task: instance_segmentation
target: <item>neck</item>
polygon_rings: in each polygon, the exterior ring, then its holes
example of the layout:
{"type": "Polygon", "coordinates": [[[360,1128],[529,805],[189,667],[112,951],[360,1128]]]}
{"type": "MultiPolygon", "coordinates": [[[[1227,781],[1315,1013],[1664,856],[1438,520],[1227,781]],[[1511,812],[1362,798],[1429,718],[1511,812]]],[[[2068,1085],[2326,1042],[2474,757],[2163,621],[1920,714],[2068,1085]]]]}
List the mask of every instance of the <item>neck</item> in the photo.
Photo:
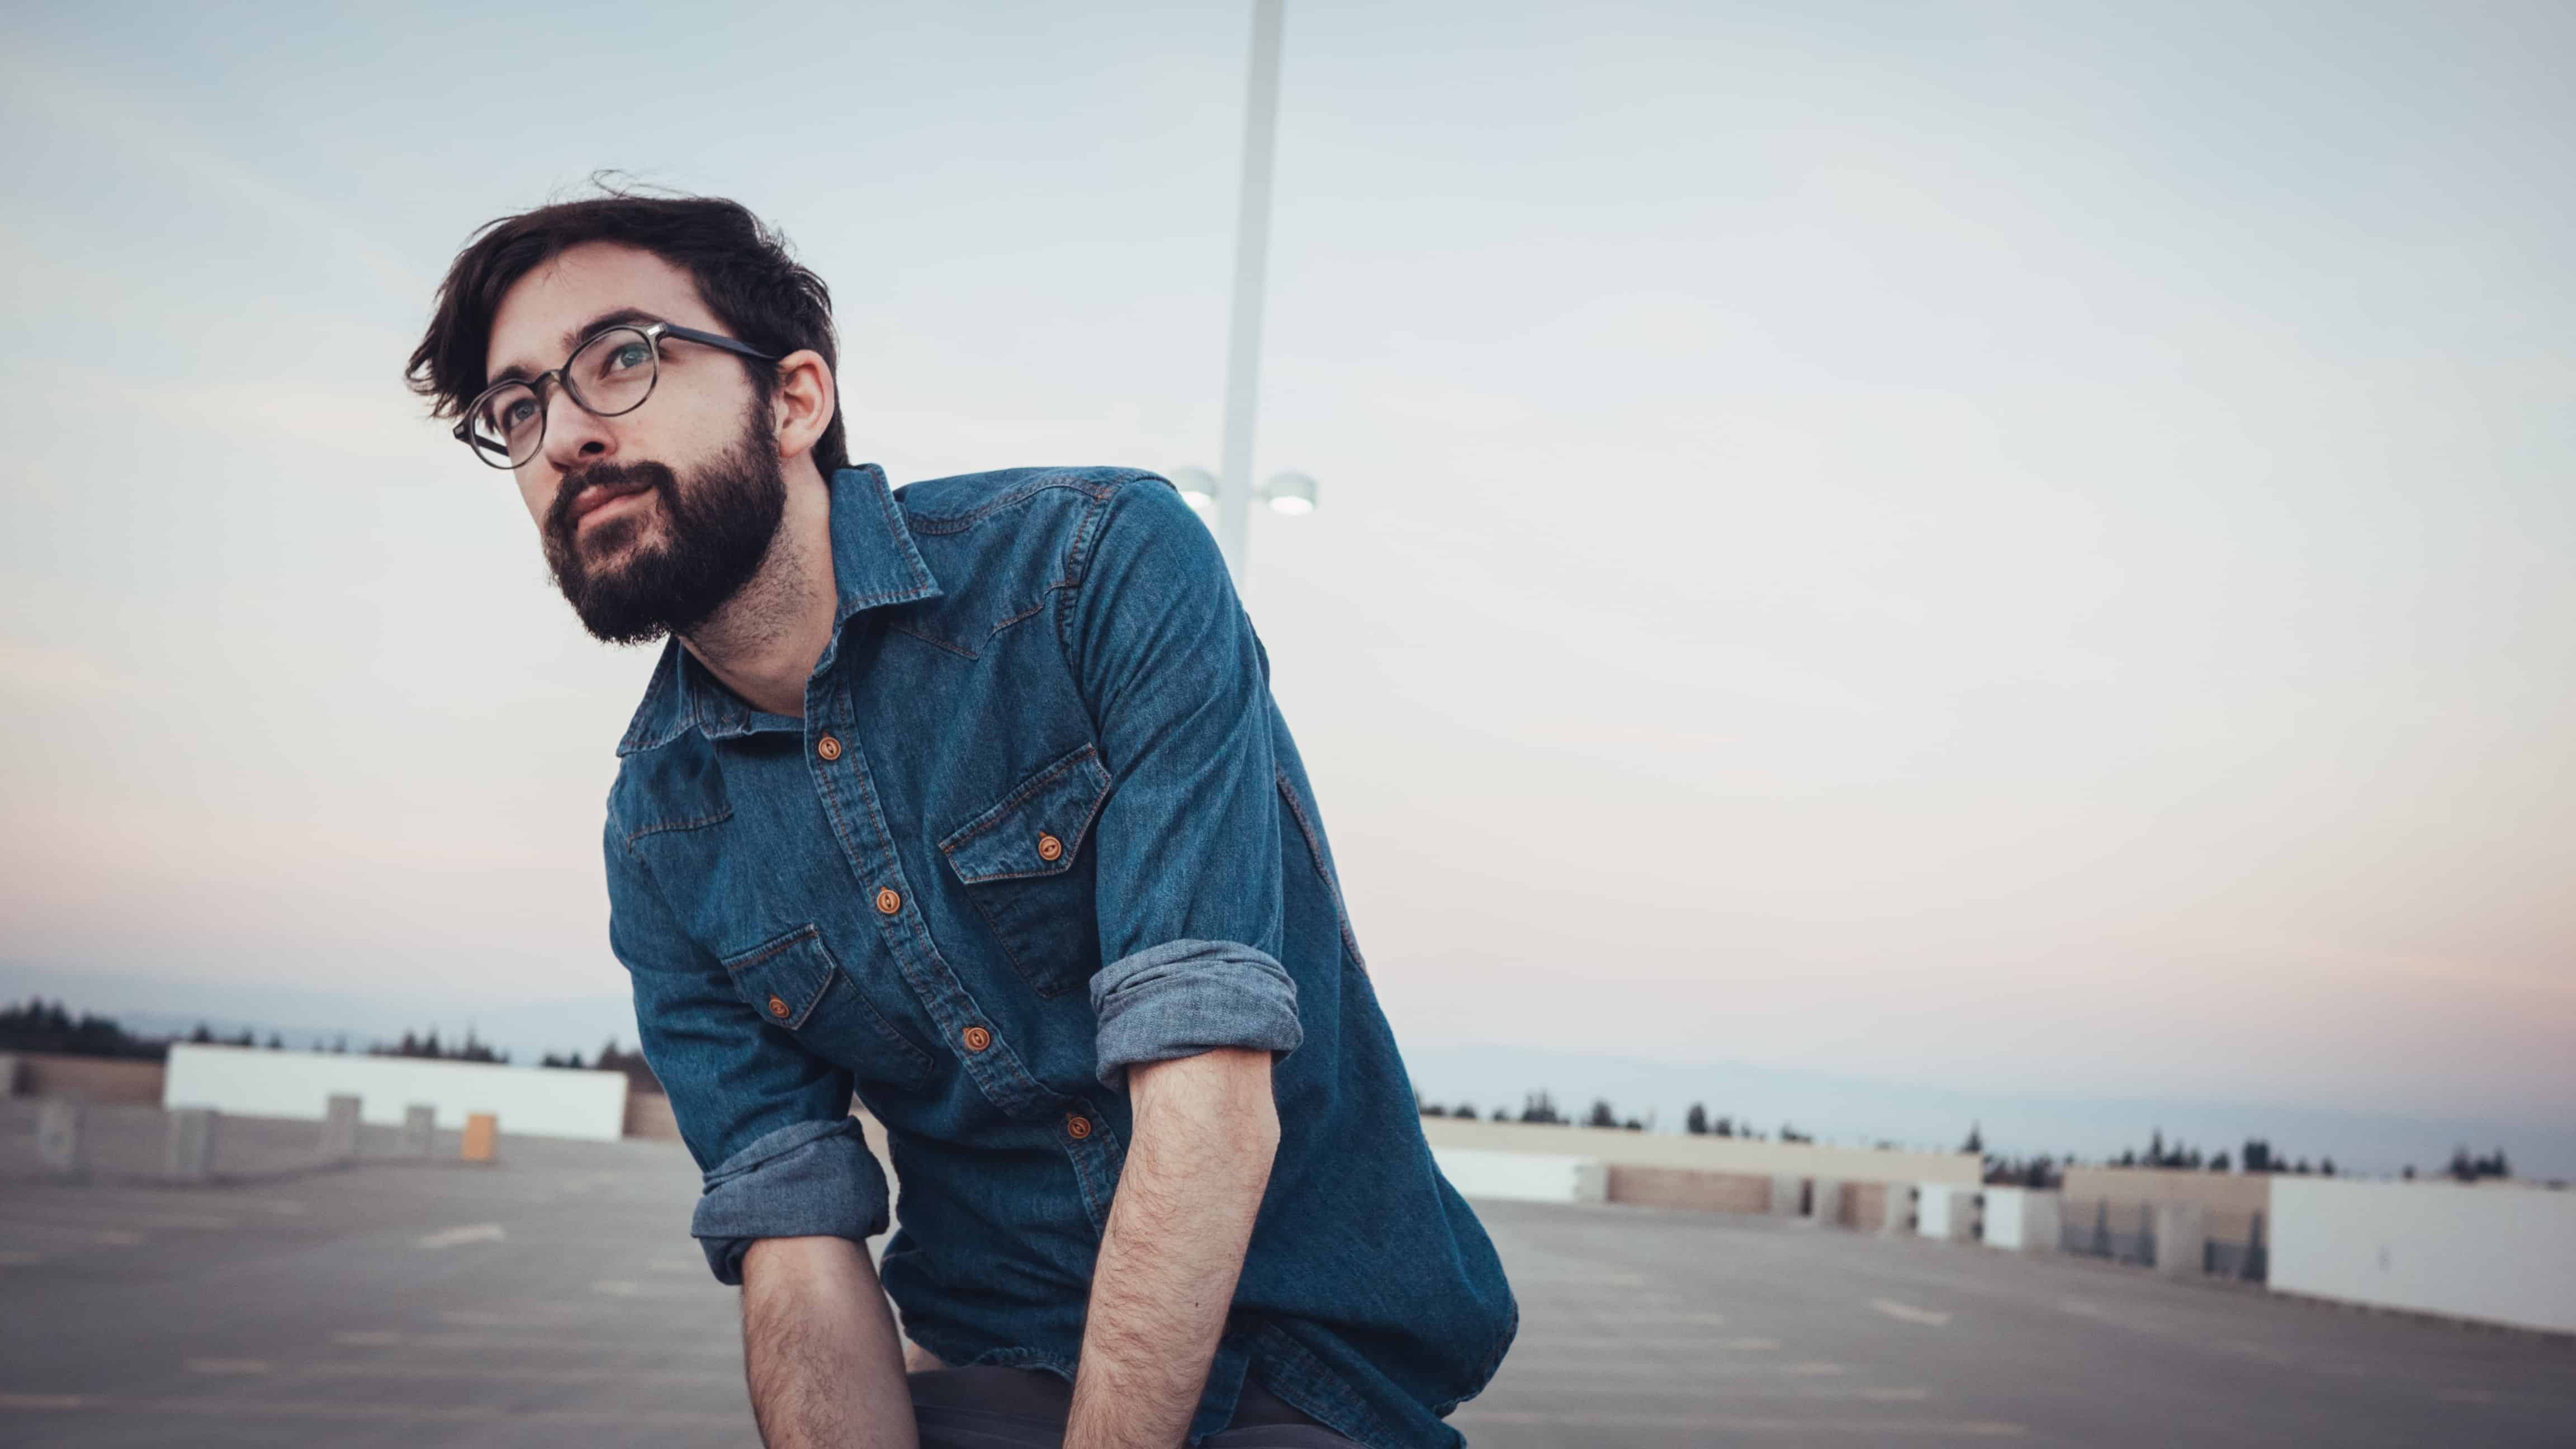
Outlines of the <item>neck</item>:
{"type": "Polygon", "coordinates": [[[834,628],[838,599],[831,553],[828,491],[817,478],[791,481],[781,524],[758,571],[733,598],[681,640],[695,658],[746,701],[767,713],[802,717],[806,686],[834,628]]]}

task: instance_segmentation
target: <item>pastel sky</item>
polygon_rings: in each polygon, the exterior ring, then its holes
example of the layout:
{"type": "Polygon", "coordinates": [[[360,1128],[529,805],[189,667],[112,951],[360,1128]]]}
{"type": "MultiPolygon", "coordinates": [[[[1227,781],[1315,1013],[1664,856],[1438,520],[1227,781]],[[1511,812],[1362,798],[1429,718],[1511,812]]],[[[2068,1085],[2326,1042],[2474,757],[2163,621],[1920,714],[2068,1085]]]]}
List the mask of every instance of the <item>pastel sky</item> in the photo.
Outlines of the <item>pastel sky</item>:
{"type": "MultiPolygon", "coordinates": [[[[2367,1110],[2523,1112],[2576,1100],[2576,290],[2576,14],[2563,5],[1536,5],[1290,1],[1260,463],[1322,480],[1316,515],[1256,518],[1247,595],[1319,791],[1379,990],[1404,1039],[1810,1067],[1964,1086],[2226,1096],[2367,1110]]],[[[436,280],[472,228],[608,168],[749,203],[836,287],[852,450],[903,479],[1031,462],[1210,463],[1216,459],[1247,17],[1239,5],[385,7],[261,6],[12,7],[0,60],[0,817],[0,965],[496,1002],[617,993],[596,844],[612,749],[651,657],[592,645],[551,592],[516,497],[429,423],[398,381],[436,280]]]]}

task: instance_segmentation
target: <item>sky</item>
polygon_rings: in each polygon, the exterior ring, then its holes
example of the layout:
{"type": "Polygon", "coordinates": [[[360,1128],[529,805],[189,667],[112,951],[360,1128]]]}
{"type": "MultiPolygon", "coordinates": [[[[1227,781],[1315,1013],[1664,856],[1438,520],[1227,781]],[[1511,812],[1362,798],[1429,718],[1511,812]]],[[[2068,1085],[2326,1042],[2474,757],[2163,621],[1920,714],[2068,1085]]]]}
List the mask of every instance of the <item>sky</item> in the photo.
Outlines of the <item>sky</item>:
{"type": "MultiPolygon", "coordinates": [[[[1372,975],[1401,1041],[1440,1060],[1479,1045],[2076,1095],[2544,1119],[2576,1101],[2576,17],[2561,5],[1289,5],[1258,472],[1320,479],[1321,509],[1254,520],[1246,595],[1313,778],[1372,975]]],[[[901,480],[1031,463],[1213,464],[1218,456],[1249,7],[1205,5],[11,8],[0,53],[0,981],[141,980],[250,1000],[453,1002],[459,1013],[542,1021],[620,993],[596,844],[615,740],[652,658],[595,645],[547,581],[509,483],[427,421],[401,386],[433,287],[477,225],[577,189],[596,168],[730,197],[779,223],[834,287],[853,455],[901,480]]]]}

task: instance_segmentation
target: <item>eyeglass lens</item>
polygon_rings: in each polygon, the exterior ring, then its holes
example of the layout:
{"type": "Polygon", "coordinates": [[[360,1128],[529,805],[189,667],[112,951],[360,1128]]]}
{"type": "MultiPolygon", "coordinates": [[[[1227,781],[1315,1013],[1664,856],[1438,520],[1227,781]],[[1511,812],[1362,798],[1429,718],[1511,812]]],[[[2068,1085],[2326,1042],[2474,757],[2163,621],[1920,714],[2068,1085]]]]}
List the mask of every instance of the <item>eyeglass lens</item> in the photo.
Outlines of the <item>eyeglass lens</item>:
{"type": "MultiPolygon", "coordinates": [[[[618,416],[639,407],[652,390],[657,374],[658,357],[651,339],[638,329],[621,327],[605,330],[584,343],[566,364],[561,376],[575,403],[598,417],[618,416]]],[[[486,393],[471,415],[471,439],[486,461],[506,459],[506,466],[517,467],[534,458],[542,442],[545,426],[545,404],[537,389],[526,383],[512,383],[486,393]]]]}

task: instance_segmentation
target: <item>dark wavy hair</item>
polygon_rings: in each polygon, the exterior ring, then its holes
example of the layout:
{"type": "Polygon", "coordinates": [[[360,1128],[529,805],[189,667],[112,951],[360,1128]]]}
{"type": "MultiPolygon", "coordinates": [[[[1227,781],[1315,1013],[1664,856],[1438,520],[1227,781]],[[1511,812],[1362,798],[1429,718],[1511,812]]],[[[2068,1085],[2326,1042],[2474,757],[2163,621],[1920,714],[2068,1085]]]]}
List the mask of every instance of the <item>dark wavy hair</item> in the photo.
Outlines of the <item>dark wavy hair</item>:
{"type": "MultiPolygon", "coordinates": [[[[793,259],[785,236],[733,200],[626,189],[594,177],[601,195],[551,204],[489,222],[477,230],[438,288],[430,325],[408,359],[405,376],[411,390],[431,399],[433,417],[457,418],[483,390],[492,316],[508,289],[528,273],[578,244],[600,241],[628,244],[657,256],[690,274],[701,298],[732,336],[777,356],[811,348],[835,370],[834,416],[811,452],[825,478],[850,464],[837,391],[837,345],[828,288],[822,279],[793,259]]],[[[757,397],[764,404],[773,396],[778,377],[772,364],[742,358],[757,397]]]]}

